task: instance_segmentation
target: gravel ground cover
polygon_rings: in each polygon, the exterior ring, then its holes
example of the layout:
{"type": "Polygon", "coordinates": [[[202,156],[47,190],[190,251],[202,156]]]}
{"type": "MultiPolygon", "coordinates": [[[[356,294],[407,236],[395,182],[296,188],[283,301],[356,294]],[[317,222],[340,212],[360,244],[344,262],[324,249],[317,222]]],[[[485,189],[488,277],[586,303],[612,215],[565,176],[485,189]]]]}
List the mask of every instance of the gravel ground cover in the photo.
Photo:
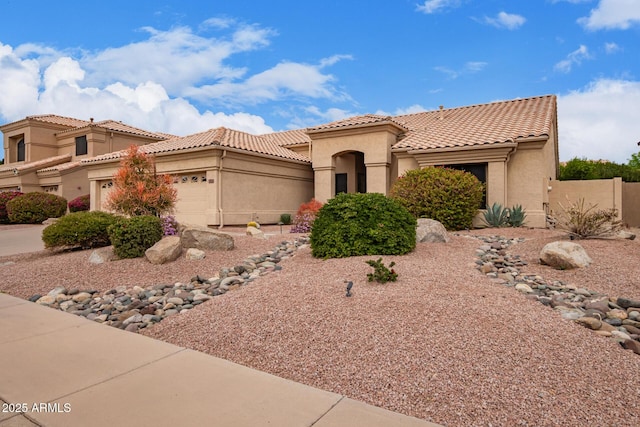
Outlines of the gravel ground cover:
{"type": "MultiPolygon", "coordinates": [[[[382,285],[365,281],[370,268],[364,261],[375,257],[323,260],[313,259],[308,248],[299,251],[295,257],[281,262],[283,269],[144,330],[144,334],[398,412],[450,426],[628,426],[640,424],[638,376],[640,357],[572,322],[562,319],[559,314],[511,289],[494,283],[474,268],[475,250],[482,243],[472,236],[453,236],[448,244],[422,244],[410,255],[382,257],[385,264],[395,260],[399,281],[382,285]],[[346,299],[344,279],[354,281],[353,297],[346,299]]],[[[119,285],[149,285],[187,280],[195,274],[209,275],[249,255],[271,250],[278,241],[294,236],[286,235],[259,240],[237,235],[235,250],[224,253],[209,253],[203,262],[180,260],[165,266],[153,266],[140,259],[119,261],[97,266],[88,264],[89,251],[55,255],[43,253],[0,258],[3,279],[0,290],[24,298],[61,286],[107,290],[119,285]]],[[[537,255],[544,244],[564,237],[560,233],[547,230],[505,229],[473,231],[467,234],[499,234],[527,239],[508,249],[530,261],[525,271],[612,295],[640,299],[640,239],[612,241],[594,240],[580,241],[595,262],[581,271],[557,271],[537,264],[537,255]]]]}

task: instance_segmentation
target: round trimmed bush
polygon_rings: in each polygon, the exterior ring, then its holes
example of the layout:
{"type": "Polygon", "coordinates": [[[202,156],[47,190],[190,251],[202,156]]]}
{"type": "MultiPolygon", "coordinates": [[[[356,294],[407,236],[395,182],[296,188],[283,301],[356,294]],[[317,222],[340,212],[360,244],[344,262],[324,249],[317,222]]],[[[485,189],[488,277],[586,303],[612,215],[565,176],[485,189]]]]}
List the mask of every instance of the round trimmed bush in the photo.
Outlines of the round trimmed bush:
{"type": "Polygon", "coordinates": [[[406,208],[396,201],[378,193],[354,194],[341,193],[329,201],[320,209],[311,229],[310,241],[313,256],[323,258],[337,258],[364,255],[398,255],[410,252],[416,247],[416,220],[406,208]]]}
{"type": "Polygon", "coordinates": [[[473,174],[464,171],[440,167],[427,167],[422,169],[411,170],[397,180],[391,188],[390,196],[407,208],[416,218],[429,218],[441,222],[447,230],[458,230],[471,228],[473,219],[479,210],[483,199],[484,185],[473,174]]]}
{"type": "Polygon", "coordinates": [[[49,218],[58,218],[64,215],[67,210],[67,200],[63,197],[48,193],[40,192],[30,192],[17,197],[11,200],[6,204],[9,220],[14,223],[29,224],[41,223],[49,218]]]}
{"type": "Polygon", "coordinates": [[[6,204],[11,200],[15,198],[24,194],[19,191],[8,191],[4,192],[0,192],[0,223],[5,223],[5,224],[10,222],[8,215],[7,209],[6,208],[6,204]]]}
{"type": "Polygon", "coordinates": [[[90,194],[79,196],[72,200],[68,203],[68,207],[70,212],[74,212],[87,211],[90,209],[90,194]]]}
{"type": "Polygon", "coordinates": [[[136,216],[128,218],[123,217],[117,218],[115,222],[108,227],[108,234],[116,255],[121,258],[133,258],[142,257],[147,249],[151,247],[161,239],[163,235],[163,230],[161,221],[159,217],[146,215],[144,216],[136,216]]]}
{"type": "Polygon", "coordinates": [[[82,211],[68,214],[62,217],[57,221],[43,229],[42,238],[46,248],[80,248],[84,249],[107,246],[111,244],[107,230],[117,219],[115,215],[101,211],[87,212],[82,211]]]}

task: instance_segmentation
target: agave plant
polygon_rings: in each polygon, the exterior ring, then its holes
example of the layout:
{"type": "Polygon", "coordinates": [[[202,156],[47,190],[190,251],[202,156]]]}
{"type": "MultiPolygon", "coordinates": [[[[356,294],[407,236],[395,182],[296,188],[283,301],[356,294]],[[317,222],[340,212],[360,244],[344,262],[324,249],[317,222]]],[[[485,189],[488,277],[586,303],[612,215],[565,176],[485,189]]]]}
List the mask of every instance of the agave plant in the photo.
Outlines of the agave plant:
{"type": "Polygon", "coordinates": [[[495,202],[484,214],[484,219],[487,224],[491,227],[506,227],[509,223],[509,208],[503,208],[501,204],[495,202]]]}
{"type": "Polygon", "coordinates": [[[516,205],[509,209],[509,213],[508,224],[512,227],[519,227],[523,226],[526,218],[526,213],[521,205],[516,205]]]}

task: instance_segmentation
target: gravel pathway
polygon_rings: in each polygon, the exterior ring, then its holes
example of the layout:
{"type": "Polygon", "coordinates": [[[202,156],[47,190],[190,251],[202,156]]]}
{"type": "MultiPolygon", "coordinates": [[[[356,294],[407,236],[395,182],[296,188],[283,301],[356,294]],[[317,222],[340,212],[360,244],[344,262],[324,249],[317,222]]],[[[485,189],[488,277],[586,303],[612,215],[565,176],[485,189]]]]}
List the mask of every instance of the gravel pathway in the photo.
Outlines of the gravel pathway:
{"type": "MultiPolygon", "coordinates": [[[[281,262],[283,269],[144,330],[147,335],[395,411],[449,426],[628,426],[640,424],[638,376],[640,357],[572,322],[563,320],[558,313],[505,286],[497,285],[474,268],[475,250],[481,243],[471,236],[453,236],[449,244],[421,244],[411,255],[383,257],[385,264],[395,260],[399,281],[384,285],[366,282],[366,274],[372,270],[364,261],[375,257],[358,257],[323,261],[311,257],[309,249],[300,250],[295,257],[281,262]],[[345,298],[345,279],[354,280],[353,297],[345,298]]],[[[183,281],[196,274],[210,274],[249,255],[271,249],[281,239],[279,235],[264,241],[237,236],[235,251],[211,254],[202,262],[180,260],[166,266],[152,266],[142,260],[118,261],[101,267],[87,264],[88,252],[48,256],[44,254],[12,259],[16,264],[1,265],[10,259],[0,258],[3,291],[24,298],[69,284],[103,290],[119,285],[149,285],[161,282],[183,281]]],[[[546,230],[508,230],[497,230],[510,237],[525,237],[526,241],[509,249],[529,260],[529,270],[550,279],[579,282],[579,286],[618,296],[640,298],[639,241],[581,241],[595,264],[578,272],[552,270],[537,264],[537,254],[545,243],[562,237],[559,233],[546,230]]],[[[472,234],[496,234],[496,230],[481,230],[472,234]]]]}

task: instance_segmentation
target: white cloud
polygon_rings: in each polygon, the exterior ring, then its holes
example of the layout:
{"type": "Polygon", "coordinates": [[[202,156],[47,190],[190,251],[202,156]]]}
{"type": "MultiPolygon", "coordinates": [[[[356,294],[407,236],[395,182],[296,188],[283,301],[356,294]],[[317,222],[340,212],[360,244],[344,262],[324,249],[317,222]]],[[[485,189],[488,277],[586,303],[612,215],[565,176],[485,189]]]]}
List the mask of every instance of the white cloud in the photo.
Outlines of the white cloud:
{"type": "Polygon", "coordinates": [[[601,0],[596,8],[591,10],[589,17],[585,17],[578,19],[579,23],[589,30],[614,29],[620,29],[625,30],[634,25],[640,24],[640,1],[636,0],[601,0]]]}
{"type": "Polygon", "coordinates": [[[592,82],[584,88],[558,97],[558,125],[560,160],[565,161],[576,157],[594,160],[603,159],[625,164],[632,154],[640,150],[637,143],[640,138],[640,122],[637,116],[637,107],[640,103],[640,81],[601,79],[592,82]]]}
{"type": "Polygon", "coordinates": [[[434,67],[435,70],[447,75],[449,79],[456,79],[461,76],[468,74],[473,74],[482,71],[488,65],[486,62],[478,61],[467,61],[460,70],[455,70],[447,67],[441,66],[434,67]]]}
{"type": "Polygon", "coordinates": [[[335,78],[331,75],[321,73],[321,68],[327,65],[326,60],[322,60],[320,65],[316,65],[288,62],[281,62],[272,68],[252,76],[241,82],[223,82],[212,85],[206,85],[185,91],[185,95],[204,102],[211,99],[222,100],[232,104],[257,104],[269,101],[276,101],[288,97],[302,96],[312,98],[323,98],[337,100],[349,99],[347,95],[337,90],[332,84],[335,78]]]}
{"type": "Polygon", "coordinates": [[[422,12],[426,14],[430,14],[438,12],[457,7],[460,5],[460,0],[425,0],[423,4],[418,4],[416,10],[422,12]]]}
{"type": "Polygon", "coordinates": [[[511,14],[501,11],[495,18],[485,17],[483,22],[493,26],[497,28],[506,28],[504,29],[514,30],[522,26],[526,22],[526,18],[520,15],[515,14],[511,14]]]}
{"type": "MultiPolygon", "coordinates": [[[[218,38],[196,34],[186,26],[164,31],[148,28],[143,29],[144,40],[89,53],[68,49],[63,53],[47,46],[26,43],[15,48],[0,43],[0,122],[19,120],[29,115],[52,113],[85,119],[93,116],[96,120],[113,119],[146,129],[184,135],[215,127],[223,126],[258,134],[273,132],[261,116],[239,112],[214,112],[206,106],[215,104],[232,105],[237,108],[272,100],[289,100],[291,105],[307,104],[310,99],[351,99],[335,87],[335,77],[323,70],[344,59],[351,59],[351,55],[336,55],[320,60],[318,64],[306,64],[289,61],[253,71],[231,65],[233,54],[267,47],[275,31],[254,25],[240,24],[230,18],[217,18],[203,22],[200,31],[219,31],[218,38]]],[[[340,109],[328,109],[323,115],[340,117],[340,109]]]]}
{"type": "Polygon", "coordinates": [[[585,59],[590,59],[591,56],[586,45],[581,45],[578,49],[568,54],[567,58],[555,64],[554,69],[557,71],[565,73],[569,73],[574,65],[579,65],[585,59]]]}
{"type": "Polygon", "coordinates": [[[617,44],[612,42],[613,43],[605,43],[605,52],[608,54],[612,54],[622,50],[617,44]]]}

